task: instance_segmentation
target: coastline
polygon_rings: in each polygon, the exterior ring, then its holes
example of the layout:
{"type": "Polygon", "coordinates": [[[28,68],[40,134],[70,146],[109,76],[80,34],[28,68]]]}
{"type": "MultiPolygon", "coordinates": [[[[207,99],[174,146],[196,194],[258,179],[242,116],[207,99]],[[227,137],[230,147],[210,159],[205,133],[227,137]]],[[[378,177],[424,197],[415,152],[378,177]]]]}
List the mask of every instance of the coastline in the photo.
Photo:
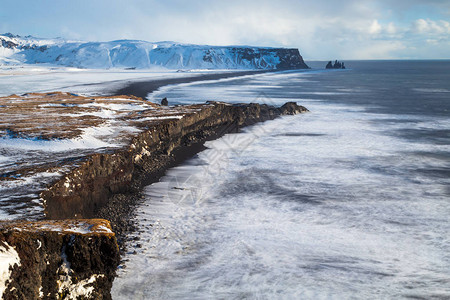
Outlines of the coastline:
{"type": "Polygon", "coordinates": [[[281,71],[279,70],[253,70],[249,71],[239,71],[226,73],[222,73],[206,74],[188,77],[174,78],[154,79],[142,81],[136,80],[131,81],[124,87],[114,90],[112,90],[109,94],[113,96],[122,95],[131,95],[145,99],[149,93],[155,91],[159,88],[164,86],[177,84],[190,83],[201,81],[234,78],[238,78],[243,76],[260,74],[281,71]]]}
{"type": "Polygon", "coordinates": [[[226,103],[212,102],[208,104],[194,106],[201,111],[184,115],[181,119],[162,120],[155,123],[139,134],[133,137],[130,143],[124,147],[108,153],[101,153],[88,156],[85,162],[62,177],[41,193],[41,197],[46,203],[46,219],[87,218],[103,218],[109,220],[118,240],[121,249],[123,252],[127,233],[131,230],[135,230],[138,225],[132,223],[131,218],[134,208],[141,198],[141,192],[144,187],[159,180],[169,168],[173,167],[185,161],[204,149],[204,142],[218,138],[230,132],[237,132],[240,128],[268,120],[274,119],[282,115],[290,115],[306,112],[307,109],[292,102],[287,103],[279,108],[265,105],[251,104],[230,105],[226,103]]]}
{"type": "MultiPolygon", "coordinates": [[[[60,125],[40,126],[38,130],[29,121],[30,117],[25,114],[10,125],[2,124],[8,138],[30,139],[30,141],[46,141],[79,138],[83,129],[102,124],[95,109],[109,105],[130,107],[143,106],[141,110],[119,114],[115,122],[122,122],[119,127],[134,125],[142,131],[115,138],[129,140],[123,146],[112,149],[95,150],[90,154],[85,154],[74,161],[72,157],[59,158],[55,161],[40,162],[34,167],[36,172],[53,168],[57,165],[65,170],[59,178],[53,180],[40,195],[45,207],[45,220],[30,222],[31,226],[20,227],[25,220],[9,221],[0,231],[0,252],[9,254],[11,258],[8,269],[12,270],[4,281],[5,295],[13,293],[19,297],[32,297],[41,293],[44,276],[46,293],[56,295],[72,295],[81,287],[85,296],[100,292],[106,300],[110,297],[110,289],[120,257],[120,251],[124,251],[127,234],[138,229],[139,225],[131,221],[134,210],[140,200],[143,187],[159,180],[168,169],[184,161],[204,149],[204,143],[258,122],[274,119],[282,115],[290,115],[306,112],[308,109],[289,101],[279,108],[262,104],[231,104],[220,102],[169,107],[148,103],[142,99],[131,96],[111,97],[107,99],[84,97],[66,93],[36,94],[14,95],[3,98],[6,120],[11,123],[6,111],[16,112],[22,105],[32,114],[37,108],[54,113],[53,118],[64,116],[60,125]],[[89,228],[100,222],[103,229],[94,235],[77,228],[76,221],[69,231],[60,230],[71,220],[81,220],[89,228]],[[81,111],[87,110],[90,117],[77,124],[82,127],[63,127],[68,111],[78,120],[81,111]],[[96,269],[89,264],[77,265],[78,256],[85,252],[98,261],[99,266],[109,265],[109,268],[96,269]],[[115,250],[105,255],[95,256],[97,246],[115,250]],[[44,242],[28,243],[27,236],[34,238],[37,234],[44,237],[44,242]],[[56,283],[54,277],[45,277],[47,272],[60,274],[64,270],[62,277],[56,283]],[[28,253],[35,257],[36,267],[28,268],[28,253]],[[52,257],[51,270],[44,264],[48,256],[52,257]],[[34,250],[21,251],[21,249],[37,247],[38,253],[34,250]],[[69,255],[65,249],[79,249],[69,255]],[[80,278],[74,276],[78,273],[84,275],[80,278]],[[90,283],[97,282],[91,289],[90,283]],[[28,290],[21,290],[22,285],[28,290]]],[[[1,180],[13,181],[20,177],[24,170],[19,167],[14,171],[5,173],[1,180]]],[[[42,125],[51,115],[44,114],[45,118],[38,118],[33,121],[42,125]]],[[[31,167],[26,172],[34,172],[31,167]]]]}

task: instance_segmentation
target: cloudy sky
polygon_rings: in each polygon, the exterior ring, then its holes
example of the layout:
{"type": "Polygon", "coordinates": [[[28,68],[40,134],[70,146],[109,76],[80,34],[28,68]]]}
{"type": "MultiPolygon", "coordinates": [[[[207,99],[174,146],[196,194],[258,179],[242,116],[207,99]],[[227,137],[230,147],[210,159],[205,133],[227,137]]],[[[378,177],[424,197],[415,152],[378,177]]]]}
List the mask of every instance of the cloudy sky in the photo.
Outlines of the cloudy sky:
{"type": "Polygon", "coordinates": [[[249,45],[299,48],[305,59],[380,59],[411,58],[415,59],[438,58],[450,58],[450,0],[274,0],[270,1],[260,0],[188,0],[124,0],[0,0],[0,33],[11,32],[15,34],[43,37],[60,37],[93,41],[105,41],[121,39],[138,39],[150,41],[175,41],[200,44],[221,45],[249,45]]]}

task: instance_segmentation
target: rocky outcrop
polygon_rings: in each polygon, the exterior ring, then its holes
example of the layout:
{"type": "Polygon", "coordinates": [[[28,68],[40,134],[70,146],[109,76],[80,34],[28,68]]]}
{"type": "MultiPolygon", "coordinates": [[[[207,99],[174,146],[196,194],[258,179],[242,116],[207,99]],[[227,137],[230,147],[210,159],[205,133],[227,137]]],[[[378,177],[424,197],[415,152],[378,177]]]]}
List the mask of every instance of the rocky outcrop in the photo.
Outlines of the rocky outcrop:
{"type": "MultiPolygon", "coordinates": [[[[239,47],[233,47],[229,50],[231,55],[237,60],[243,60],[247,61],[256,69],[276,69],[280,70],[287,69],[308,69],[308,67],[300,54],[298,49],[276,48],[265,48],[239,47]],[[271,57],[278,59],[279,62],[273,63],[267,59],[271,57]]],[[[211,49],[206,56],[210,59],[212,54],[219,51],[211,49]]]]}
{"type": "Polygon", "coordinates": [[[282,70],[285,69],[309,69],[309,67],[304,61],[298,49],[285,49],[281,48],[275,50],[277,54],[278,57],[280,57],[280,61],[278,65],[277,63],[276,69],[282,70]]]}
{"type": "Polygon", "coordinates": [[[37,221],[32,222],[18,221],[12,221],[0,222],[0,299],[111,299],[110,291],[117,267],[119,263],[119,251],[115,236],[111,230],[108,220],[91,220],[37,221]]]}
{"type": "Polygon", "coordinates": [[[345,69],[345,67],[344,62],[340,62],[336,60],[335,61],[333,65],[332,61],[329,61],[326,66],[326,69],[345,69]]]}
{"type": "Polygon", "coordinates": [[[2,47],[9,49],[14,49],[18,47],[18,44],[15,43],[11,41],[8,41],[0,37],[0,43],[2,47]]]}

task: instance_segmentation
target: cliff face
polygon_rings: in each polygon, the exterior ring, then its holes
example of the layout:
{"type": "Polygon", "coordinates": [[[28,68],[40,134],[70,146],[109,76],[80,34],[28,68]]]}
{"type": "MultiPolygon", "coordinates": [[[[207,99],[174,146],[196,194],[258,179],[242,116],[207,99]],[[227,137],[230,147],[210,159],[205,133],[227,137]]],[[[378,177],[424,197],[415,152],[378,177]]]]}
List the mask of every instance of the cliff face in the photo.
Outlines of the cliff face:
{"type": "Polygon", "coordinates": [[[298,49],[277,49],[278,57],[280,57],[280,62],[277,66],[276,69],[307,69],[309,68],[304,61],[298,49]]]}
{"type": "Polygon", "coordinates": [[[213,102],[208,105],[197,106],[200,110],[193,114],[187,114],[178,119],[161,120],[133,138],[130,145],[119,151],[112,153],[95,154],[89,157],[87,161],[79,167],[73,170],[41,193],[41,198],[45,200],[46,216],[52,219],[81,218],[95,217],[99,210],[107,204],[112,195],[137,192],[144,183],[152,180],[152,176],[164,169],[176,158],[171,154],[174,150],[201,143],[211,137],[217,137],[243,126],[266,120],[273,119],[277,116],[305,112],[305,108],[289,102],[280,108],[256,104],[229,105],[224,103],[213,102]]]}
{"type": "Polygon", "coordinates": [[[117,267],[119,263],[119,251],[114,233],[112,232],[108,220],[67,220],[65,221],[44,221],[24,222],[18,221],[0,222],[0,256],[2,260],[0,267],[0,298],[5,299],[111,299],[110,291],[117,267]]]}
{"type": "Polygon", "coordinates": [[[7,50],[0,53],[0,63],[45,63],[84,68],[132,68],[142,69],[160,66],[171,69],[303,69],[308,67],[299,53],[298,49],[240,46],[216,46],[183,44],[172,42],[152,42],[129,40],[124,40],[108,42],[82,42],[66,41],[62,39],[40,39],[32,37],[22,37],[10,34],[0,35],[0,48],[7,50]]]}

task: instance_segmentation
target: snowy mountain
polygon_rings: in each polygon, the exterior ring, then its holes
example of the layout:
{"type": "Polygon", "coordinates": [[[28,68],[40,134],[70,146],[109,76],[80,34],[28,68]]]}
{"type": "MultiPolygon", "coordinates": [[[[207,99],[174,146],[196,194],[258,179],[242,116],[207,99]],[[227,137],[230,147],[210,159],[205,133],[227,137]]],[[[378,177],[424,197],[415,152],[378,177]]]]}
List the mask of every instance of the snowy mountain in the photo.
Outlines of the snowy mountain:
{"type": "Polygon", "coordinates": [[[8,33],[0,35],[0,65],[8,65],[46,63],[81,68],[107,69],[112,68],[129,68],[146,69],[159,66],[171,69],[299,69],[308,68],[297,49],[238,46],[214,46],[183,44],[172,42],[152,42],[132,40],[122,40],[107,42],[86,42],[65,40],[60,38],[54,39],[43,39],[30,36],[22,37],[8,33]]]}

